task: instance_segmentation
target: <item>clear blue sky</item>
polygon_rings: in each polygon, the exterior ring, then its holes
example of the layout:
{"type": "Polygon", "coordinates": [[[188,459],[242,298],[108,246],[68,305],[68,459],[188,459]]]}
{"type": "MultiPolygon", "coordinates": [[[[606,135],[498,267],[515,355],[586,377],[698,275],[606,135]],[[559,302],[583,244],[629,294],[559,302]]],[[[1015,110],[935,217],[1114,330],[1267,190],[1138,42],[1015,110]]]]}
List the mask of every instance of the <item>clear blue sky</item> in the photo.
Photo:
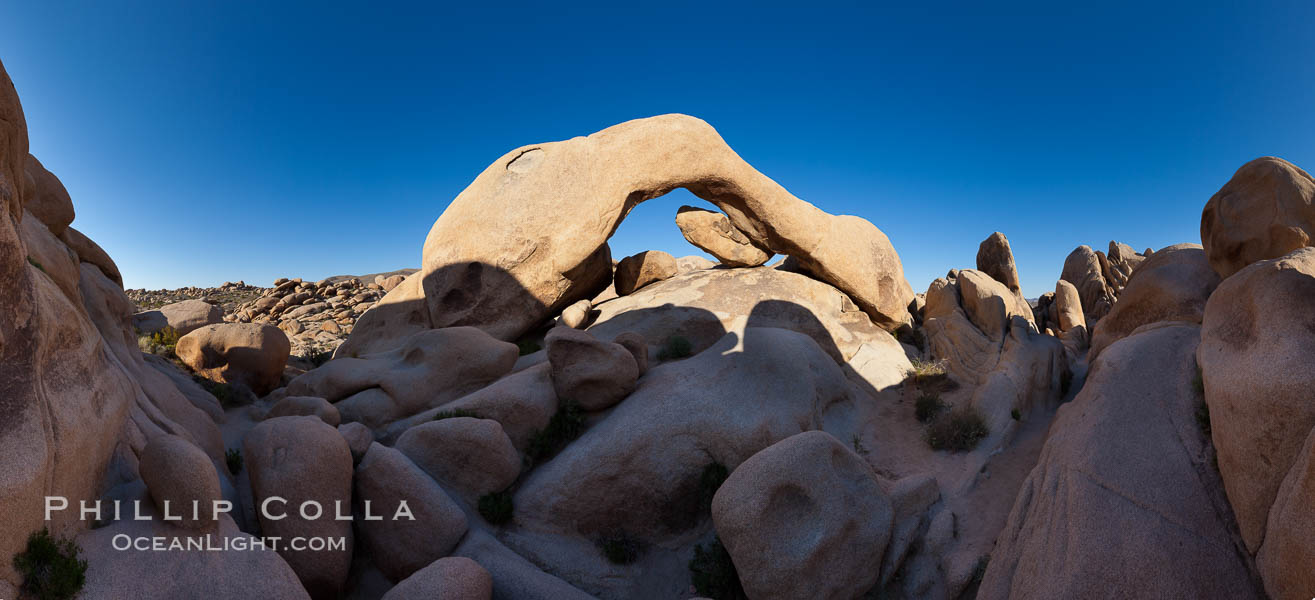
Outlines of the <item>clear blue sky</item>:
{"type": "MultiPolygon", "coordinates": [[[[25,1],[7,3],[0,25],[0,55],[24,102],[33,151],[66,184],[76,202],[76,226],[107,248],[131,288],[214,284],[238,279],[265,284],[284,274],[309,278],[419,266],[423,237],[447,204],[490,162],[515,146],[587,134],[623,120],[671,112],[692,114],[712,123],[743,157],[797,195],[830,212],[864,216],[890,235],[916,291],[952,267],[973,267],[978,242],[997,229],[1010,237],[1027,296],[1052,289],[1066,254],[1080,243],[1103,249],[1114,238],[1140,249],[1199,240],[1200,208],[1243,162],[1261,155],[1279,155],[1311,170],[1315,163],[1315,2],[1218,6],[1090,3],[1091,9],[1064,8],[1061,3],[946,3],[919,10],[906,5],[791,3],[782,8],[709,2],[594,5],[485,3],[488,8],[379,3],[25,1]]],[[[616,257],[651,248],[693,255],[674,225],[675,209],[693,198],[680,191],[637,208],[611,242],[616,257]]]]}

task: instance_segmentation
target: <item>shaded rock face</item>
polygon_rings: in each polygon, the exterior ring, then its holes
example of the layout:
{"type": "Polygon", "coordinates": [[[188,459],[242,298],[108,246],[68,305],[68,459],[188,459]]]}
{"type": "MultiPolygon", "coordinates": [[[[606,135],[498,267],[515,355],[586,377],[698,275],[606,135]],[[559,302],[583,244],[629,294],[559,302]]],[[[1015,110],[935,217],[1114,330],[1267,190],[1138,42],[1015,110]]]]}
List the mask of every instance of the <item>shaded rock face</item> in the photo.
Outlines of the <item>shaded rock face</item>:
{"type": "Polygon", "coordinates": [[[558,396],[574,400],[586,411],[600,410],[613,406],[634,390],[639,374],[638,361],[629,349],[619,344],[600,340],[588,333],[568,328],[554,328],[545,338],[554,388],[558,396]]]}
{"type": "Polygon", "coordinates": [[[734,227],[727,216],[721,213],[690,206],[682,206],[677,210],[676,223],[684,238],[693,245],[717,258],[721,264],[734,267],[752,267],[764,264],[772,257],[772,253],[757,246],[742,232],[734,227]]]}
{"type": "Polygon", "coordinates": [[[191,529],[214,529],[213,502],[222,498],[218,475],[205,452],[183,438],[172,435],[160,435],[149,442],[140,457],[139,471],[151,494],[152,499],[161,511],[180,516],[179,526],[191,529]]]}
{"type": "Polygon", "coordinates": [[[1128,283],[1133,271],[1150,255],[1149,251],[1144,254],[1138,254],[1129,245],[1110,240],[1106,264],[1108,268],[1104,275],[1108,284],[1116,295],[1119,295],[1128,283]]]}
{"type": "Polygon", "coordinates": [[[1168,324],[1144,328],[1110,346],[1094,364],[1085,387],[1072,402],[1060,407],[1037,465],[1020,491],[1005,529],[1001,533],[977,595],[981,598],[1193,597],[1198,598],[1264,598],[1255,585],[1210,458],[1209,442],[1193,416],[1198,398],[1192,388],[1198,327],[1168,324]]]}
{"type": "Polygon", "coordinates": [[[1077,248],[1066,258],[1060,278],[1072,284],[1078,291],[1087,324],[1090,328],[1111,309],[1115,301],[1114,293],[1107,283],[1104,274],[1107,270],[1103,253],[1093,251],[1089,246],[1083,245],[1077,248]]]}
{"type": "Polygon", "coordinates": [[[891,535],[892,504],[878,484],[870,467],[843,443],[823,431],[809,431],[792,436],[759,452],[740,465],[717,491],[712,504],[712,517],[718,534],[733,559],[747,595],[756,599],[828,598],[848,599],[860,596],[876,585],[881,559],[891,535]]]}
{"type": "Polygon", "coordinates": [[[75,219],[75,211],[72,201],[66,189],[56,176],[46,169],[35,156],[28,154],[24,167],[25,184],[24,188],[22,206],[49,229],[53,235],[60,236],[75,219]]]}
{"type": "Polygon", "coordinates": [[[1310,500],[1315,494],[1315,430],[1313,430],[1298,453],[1298,457],[1282,483],[1269,513],[1265,542],[1255,558],[1266,588],[1272,598],[1305,598],[1315,587],[1315,569],[1310,568],[1315,562],[1315,545],[1310,544],[1315,532],[1315,507],[1310,500]]]}
{"type": "Polygon", "coordinates": [[[511,370],[515,363],[518,351],[516,345],[498,340],[471,326],[418,331],[391,350],[358,358],[338,358],[293,379],[287,386],[288,394],[320,397],[336,404],[344,421],[360,420],[372,428],[381,427],[391,422],[443,404],[490,383],[511,370]]]}
{"type": "Polygon", "coordinates": [[[1202,340],[1198,355],[1210,417],[1213,441],[1218,451],[1219,470],[1248,549],[1254,554],[1266,540],[1268,516],[1283,480],[1298,459],[1303,443],[1315,424],[1315,402],[1310,398],[1315,385],[1315,370],[1310,367],[1311,356],[1315,356],[1315,248],[1301,248],[1284,257],[1254,263],[1224,280],[1206,302],[1202,326],[1202,340]]]}
{"type": "Polygon", "coordinates": [[[350,568],[352,552],[352,521],[335,519],[338,514],[349,514],[352,500],[352,456],[347,443],[337,430],[314,416],[289,416],[263,421],[246,435],[243,446],[245,462],[249,467],[253,494],[260,507],[271,501],[268,509],[259,511],[263,534],[290,540],[295,537],[331,537],[345,540],[346,549],[296,550],[287,545],[278,550],[314,598],[336,598],[341,592],[350,568]],[[307,518],[301,510],[305,502],[316,502],[323,512],[316,518],[307,518]],[[283,498],[284,504],[269,498],[283,498]]]}
{"type": "Polygon", "coordinates": [[[678,268],[675,258],[668,253],[660,251],[645,251],[623,259],[617,264],[614,276],[614,283],[617,294],[621,296],[625,296],[646,285],[667,279],[677,274],[678,268]]]}
{"type": "Polygon", "coordinates": [[[620,528],[647,541],[666,539],[696,525],[700,519],[697,489],[702,469],[715,462],[733,468],[769,444],[809,429],[827,429],[842,439],[851,439],[854,424],[843,418],[854,410],[854,393],[838,366],[807,336],[791,331],[768,328],[747,328],[742,339],[734,333],[690,359],[653,367],[641,381],[637,390],[554,459],[534,470],[520,486],[515,499],[516,521],[526,529],[590,537],[620,528]]]}
{"type": "Polygon", "coordinates": [[[422,470],[399,451],[374,442],[358,465],[355,480],[355,497],[360,512],[364,515],[364,503],[370,502],[372,514],[385,516],[379,520],[360,520],[358,529],[362,539],[377,567],[392,581],[400,581],[435,561],[449,555],[467,531],[468,523],[459,506],[422,470]],[[392,519],[402,502],[406,504],[414,519],[392,519]]]}
{"type": "Polygon", "coordinates": [[[183,336],[177,343],[176,352],[180,360],[197,372],[214,381],[225,383],[244,385],[260,397],[279,386],[290,351],[290,344],[285,334],[276,327],[253,324],[223,323],[201,327],[183,336]]]}
{"type": "Polygon", "coordinates": [[[977,269],[1004,285],[1012,292],[1016,294],[1021,294],[1020,282],[1011,248],[1007,238],[1001,232],[995,232],[980,244],[976,259],[977,269]]]}
{"type": "Polygon", "coordinates": [[[728,331],[738,331],[748,326],[790,329],[810,336],[837,362],[848,361],[864,344],[899,347],[891,335],[876,325],[848,296],[831,286],[802,275],[766,267],[749,269],[714,269],[689,272],[649,286],[631,295],[597,304],[599,314],[587,331],[602,339],[613,339],[626,332],[638,333],[651,344],[649,356],[655,357],[664,343],[674,336],[686,338],[695,354],[718,341],[728,331]]]}
{"type": "Polygon", "coordinates": [[[1094,360],[1105,347],[1144,325],[1160,321],[1178,321],[1199,324],[1208,298],[1219,283],[1219,278],[1210,267],[1204,251],[1197,244],[1179,244],[1162,249],[1140,265],[1127,282],[1110,312],[1100,321],[1093,334],[1088,360],[1094,360]]]}
{"type": "MultiPolygon", "coordinates": [[[[476,325],[503,339],[513,339],[575,301],[592,296],[606,286],[610,270],[606,241],[626,214],[639,203],[682,187],[722,208],[734,226],[760,247],[798,258],[811,273],[848,293],[880,326],[893,328],[908,321],[907,306],[912,296],[898,256],[883,232],[858,217],[830,215],[795,197],[740,159],[706,122],[683,115],[666,115],[623,123],[586,137],[519,148],[498,159],[452,202],[432,227],[424,247],[421,284],[429,326],[476,325]]],[[[367,324],[363,318],[352,336],[360,335],[367,324]]]]}
{"type": "Polygon", "coordinates": [[[475,501],[484,494],[502,491],[512,484],[520,473],[521,457],[499,423],[495,420],[465,417],[450,417],[412,427],[399,437],[395,447],[436,480],[465,493],[468,500],[475,501]]]}
{"type": "Polygon", "coordinates": [[[1253,262],[1281,257],[1297,249],[1311,245],[1315,235],[1315,180],[1304,170],[1280,158],[1262,157],[1243,165],[1233,176],[1204,206],[1201,221],[1201,240],[1211,266],[1223,278],[1227,278],[1253,262]]]}
{"type": "Polygon", "coordinates": [[[413,574],[392,588],[383,596],[382,600],[490,600],[493,592],[493,582],[488,572],[473,560],[463,557],[449,557],[440,559],[413,574]]]}

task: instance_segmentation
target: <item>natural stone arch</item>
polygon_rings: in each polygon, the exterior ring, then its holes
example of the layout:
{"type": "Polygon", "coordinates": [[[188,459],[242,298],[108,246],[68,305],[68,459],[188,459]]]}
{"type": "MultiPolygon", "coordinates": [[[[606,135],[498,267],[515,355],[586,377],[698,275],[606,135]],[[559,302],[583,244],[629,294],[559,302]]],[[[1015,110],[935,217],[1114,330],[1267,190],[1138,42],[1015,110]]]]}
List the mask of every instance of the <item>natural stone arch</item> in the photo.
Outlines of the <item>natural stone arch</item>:
{"type": "MultiPolygon", "coordinates": [[[[806,270],[849,294],[876,323],[891,330],[908,321],[907,306],[913,297],[898,256],[885,234],[866,220],[853,216],[831,215],[794,196],[739,157],[709,124],[691,116],[671,114],[626,122],[584,137],[517,148],[495,161],[457,197],[434,224],[424,244],[420,280],[381,304],[398,306],[410,301],[409,319],[392,319],[436,327],[475,325],[503,339],[513,339],[567,305],[606,286],[612,271],[606,242],[632,208],[681,187],[719,207],[755,243],[776,253],[794,256],[806,270]]],[[[385,320],[364,318],[352,337],[378,339],[385,320]]],[[[350,345],[366,351],[372,343],[350,345]]]]}

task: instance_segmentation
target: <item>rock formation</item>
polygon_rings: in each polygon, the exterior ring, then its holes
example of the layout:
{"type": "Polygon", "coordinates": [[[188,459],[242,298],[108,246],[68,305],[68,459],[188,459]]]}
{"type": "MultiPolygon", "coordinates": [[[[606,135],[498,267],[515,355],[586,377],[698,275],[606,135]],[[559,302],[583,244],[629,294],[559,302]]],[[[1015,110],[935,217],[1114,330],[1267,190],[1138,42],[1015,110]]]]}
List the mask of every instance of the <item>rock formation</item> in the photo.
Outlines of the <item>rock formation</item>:
{"type": "Polygon", "coordinates": [[[683,206],[678,209],[676,223],[685,239],[693,245],[717,258],[721,264],[734,267],[750,267],[762,265],[772,257],[772,253],[755,245],[751,239],[733,225],[725,214],[689,206],[683,206]]]}
{"type": "Polygon", "coordinates": [[[1243,165],[1233,176],[1205,205],[1201,219],[1201,240],[1211,266],[1223,278],[1227,278],[1253,262],[1281,257],[1298,248],[1310,246],[1315,238],[1315,180],[1304,170],[1280,158],[1262,157],[1243,165]]]}

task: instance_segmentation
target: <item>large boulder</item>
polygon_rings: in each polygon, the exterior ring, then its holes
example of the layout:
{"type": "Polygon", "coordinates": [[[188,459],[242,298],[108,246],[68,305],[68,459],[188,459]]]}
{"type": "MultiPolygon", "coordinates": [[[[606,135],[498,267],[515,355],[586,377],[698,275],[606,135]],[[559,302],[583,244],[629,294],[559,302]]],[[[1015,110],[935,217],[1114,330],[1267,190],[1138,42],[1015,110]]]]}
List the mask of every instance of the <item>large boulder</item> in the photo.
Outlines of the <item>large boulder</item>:
{"type": "Polygon", "coordinates": [[[855,355],[863,345],[899,348],[890,334],[876,325],[847,295],[834,287],[806,276],[766,267],[738,269],[716,269],[688,272],[644,288],[628,296],[607,301],[597,306],[599,314],[587,330],[601,339],[614,339],[626,332],[638,333],[652,345],[648,356],[654,357],[672,337],[684,338],[696,353],[718,341],[729,331],[742,331],[746,326],[790,329],[808,335],[838,362],[845,362],[855,355]]]}
{"type": "Polygon", "coordinates": [[[1266,538],[1256,557],[1257,566],[1263,579],[1266,590],[1272,598],[1307,598],[1315,588],[1315,545],[1315,504],[1311,500],[1315,495],[1315,429],[1307,437],[1298,454],[1298,458],[1282,482],[1269,514],[1266,538]]]}
{"type": "Polygon", "coordinates": [[[331,427],[338,427],[341,422],[341,415],[337,408],[322,398],[307,396],[287,396],[275,403],[265,415],[266,419],[288,416],[315,416],[331,427]]]}
{"type": "Polygon", "coordinates": [[[422,424],[408,429],[398,438],[395,447],[436,480],[464,493],[469,500],[475,500],[485,494],[502,491],[510,486],[519,475],[521,464],[520,455],[498,422],[490,419],[463,417],[448,417],[422,424]]]}
{"type": "Polygon", "coordinates": [[[140,334],[147,335],[160,330],[167,326],[172,327],[181,335],[185,335],[204,326],[222,323],[224,314],[222,307],[200,300],[192,299],[165,305],[156,310],[139,312],[133,318],[134,326],[140,334]]]}
{"type": "Polygon", "coordinates": [[[320,397],[337,404],[344,420],[355,420],[369,414],[366,424],[374,428],[445,403],[484,386],[512,370],[518,355],[517,345],[497,340],[479,329],[468,327],[453,327],[442,329],[426,329],[412,334],[394,349],[357,358],[337,358],[292,380],[288,386],[288,394],[320,397]],[[355,398],[363,393],[369,394],[368,399],[355,398]]]}
{"type": "Polygon", "coordinates": [[[1212,426],[1212,436],[1218,452],[1219,470],[1248,549],[1254,553],[1265,539],[1268,515],[1284,477],[1295,462],[1306,437],[1315,425],[1315,370],[1310,366],[1315,353],[1315,248],[1301,248],[1282,258],[1255,262],[1224,280],[1206,302],[1202,326],[1202,341],[1198,354],[1212,426]]]}
{"type": "Polygon", "coordinates": [[[1066,332],[1080,327],[1085,328],[1086,324],[1085,316],[1082,309],[1080,295],[1076,287],[1071,283],[1062,279],[1057,281],[1054,294],[1054,306],[1060,331],[1066,332]]]}
{"type": "Polygon", "coordinates": [[[1133,273],[1110,312],[1100,321],[1093,333],[1088,359],[1092,360],[1108,345],[1146,324],[1162,321],[1178,321],[1199,324],[1208,298],[1219,283],[1219,277],[1211,268],[1201,247],[1195,244],[1179,244],[1162,249],[1144,261],[1133,273]]]}
{"type": "Polygon", "coordinates": [[[116,264],[99,245],[76,229],[70,226],[59,237],[71,250],[75,252],[82,263],[92,264],[102,272],[104,276],[122,288],[123,284],[120,272],[116,264]]]}
{"type": "Polygon", "coordinates": [[[490,600],[493,592],[493,582],[488,572],[473,560],[463,557],[449,557],[438,560],[413,574],[393,587],[383,596],[381,600],[490,600]]]}
{"type": "MultiPolygon", "coordinates": [[[[643,377],[636,391],[550,461],[536,468],[517,488],[515,521],[525,531],[542,531],[590,537],[622,529],[645,541],[660,541],[681,534],[704,519],[697,490],[703,470],[715,462],[733,468],[766,446],[808,429],[825,429],[841,439],[850,440],[858,427],[853,416],[859,394],[835,363],[808,336],[784,329],[746,328],[743,337],[733,334],[691,358],[654,367],[643,377]]],[[[537,556],[548,562],[567,560],[547,550],[537,556]]]]}
{"type": "Polygon", "coordinates": [[[336,519],[337,515],[351,514],[353,469],[352,457],[347,443],[337,430],[314,416],[290,416],[267,420],[255,426],[245,437],[243,443],[244,463],[248,470],[263,534],[289,540],[297,537],[342,539],[345,549],[295,549],[289,544],[281,545],[278,550],[295,572],[313,598],[336,598],[341,593],[352,562],[352,521],[336,519]],[[307,503],[315,508],[307,512],[307,503]]]}
{"type": "Polygon", "coordinates": [[[26,181],[24,186],[22,206],[48,228],[54,236],[60,236],[75,219],[75,211],[71,198],[65,187],[56,176],[46,169],[37,158],[29,153],[26,158],[24,168],[26,181]]]}
{"type": "Polygon", "coordinates": [[[1133,273],[1149,255],[1138,254],[1129,245],[1110,240],[1106,264],[1108,268],[1104,275],[1109,286],[1116,295],[1120,295],[1128,283],[1133,273]]]}
{"type": "Polygon", "coordinates": [[[861,596],[876,584],[883,555],[890,537],[894,509],[866,462],[833,436],[819,430],[796,434],[757,453],[737,467],[716,493],[712,503],[712,517],[717,532],[734,562],[747,596],[757,599],[830,598],[847,600],[861,596]]]}
{"type": "Polygon", "coordinates": [[[1020,296],[1011,291],[1004,285],[983,272],[972,270],[963,270],[958,272],[957,281],[959,288],[961,304],[970,321],[981,331],[993,340],[1002,340],[1013,317],[1021,317],[1030,323],[1033,318],[1031,309],[1020,296]]]}
{"type": "Polygon", "coordinates": [[[1199,398],[1192,388],[1199,328],[1189,325],[1154,324],[1111,345],[1093,364],[1087,382],[1076,398],[1059,409],[1037,463],[1019,491],[1007,523],[997,540],[977,596],[982,599],[1107,598],[1263,598],[1255,587],[1217,476],[1210,464],[1209,442],[1194,417],[1199,398]]]}
{"type": "Polygon", "coordinates": [[[771,252],[757,246],[742,232],[734,227],[725,214],[691,206],[683,206],[678,209],[675,221],[684,238],[693,245],[717,258],[723,264],[734,267],[750,267],[762,265],[773,256],[771,252]]]}
{"type": "Polygon", "coordinates": [[[357,520],[359,532],[372,560],[384,575],[394,582],[401,581],[427,565],[450,554],[468,530],[468,523],[461,509],[434,480],[398,450],[373,443],[357,467],[355,482],[355,495],[359,515],[368,512],[382,518],[357,520]],[[409,516],[399,516],[403,506],[409,516]]]}
{"type": "Polygon", "coordinates": [[[195,445],[180,437],[166,434],[157,436],[148,443],[139,458],[139,471],[155,504],[163,514],[180,517],[176,524],[184,528],[205,530],[215,528],[214,502],[222,498],[218,474],[206,453],[195,445]]]}
{"type": "MultiPolygon", "coordinates": [[[[606,241],[633,206],[682,186],[726,212],[732,224],[760,247],[797,258],[809,272],[843,290],[882,327],[893,329],[909,320],[906,307],[913,296],[894,248],[879,229],[859,217],[830,215],[797,198],[743,161],[706,122],[684,115],[665,115],[622,123],[591,135],[514,149],[493,163],[450,203],[430,231],[424,246],[421,282],[430,326],[474,325],[502,339],[514,339],[578,299],[591,298],[608,286],[611,267],[606,241]]],[[[358,323],[352,336],[368,336],[376,324],[358,323]]]]}
{"type": "Polygon", "coordinates": [[[1089,246],[1082,245],[1071,252],[1065,260],[1060,279],[1069,282],[1078,290],[1087,326],[1090,328],[1111,309],[1115,301],[1115,296],[1105,280],[1104,254],[1092,250],[1089,246]]]}
{"type": "Polygon", "coordinates": [[[1016,294],[1022,294],[1017,270],[1010,245],[1005,235],[999,232],[994,232],[980,244],[976,259],[977,269],[1004,285],[1012,292],[1016,294]]]}
{"type": "Polygon", "coordinates": [[[460,411],[496,421],[518,450],[524,450],[536,433],[546,427],[558,409],[559,404],[551,377],[551,367],[549,363],[543,362],[508,375],[489,385],[449,403],[417,414],[397,422],[387,428],[386,437],[395,438],[411,427],[430,421],[439,413],[445,411],[455,412],[460,411]]]}
{"type": "Polygon", "coordinates": [[[1282,257],[1294,250],[1311,245],[1315,235],[1315,179],[1304,170],[1280,158],[1262,157],[1246,163],[1233,176],[1206,204],[1203,210],[1200,229],[1202,244],[1212,267],[1222,278],[1226,278],[1257,261],[1282,257]]]}
{"type": "Polygon", "coordinates": [[[647,285],[670,278],[678,273],[678,268],[674,257],[663,251],[650,250],[626,257],[617,264],[614,277],[614,283],[617,295],[626,296],[647,285]]]}
{"type": "Polygon", "coordinates": [[[174,349],[180,360],[201,375],[218,382],[245,385],[260,397],[278,387],[290,353],[290,343],[283,331],[274,326],[249,323],[221,323],[201,327],[181,337],[174,349]]]}
{"type": "Polygon", "coordinates": [[[584,409],[590,411],[602,410],[618,403],[634,390],[639,374],[638,362],[630,350],[620,344],[599,340],[590,333],[568,328],[553,328],[545,338],[553,385],[558,397],[573,399],[584,409]]]}

